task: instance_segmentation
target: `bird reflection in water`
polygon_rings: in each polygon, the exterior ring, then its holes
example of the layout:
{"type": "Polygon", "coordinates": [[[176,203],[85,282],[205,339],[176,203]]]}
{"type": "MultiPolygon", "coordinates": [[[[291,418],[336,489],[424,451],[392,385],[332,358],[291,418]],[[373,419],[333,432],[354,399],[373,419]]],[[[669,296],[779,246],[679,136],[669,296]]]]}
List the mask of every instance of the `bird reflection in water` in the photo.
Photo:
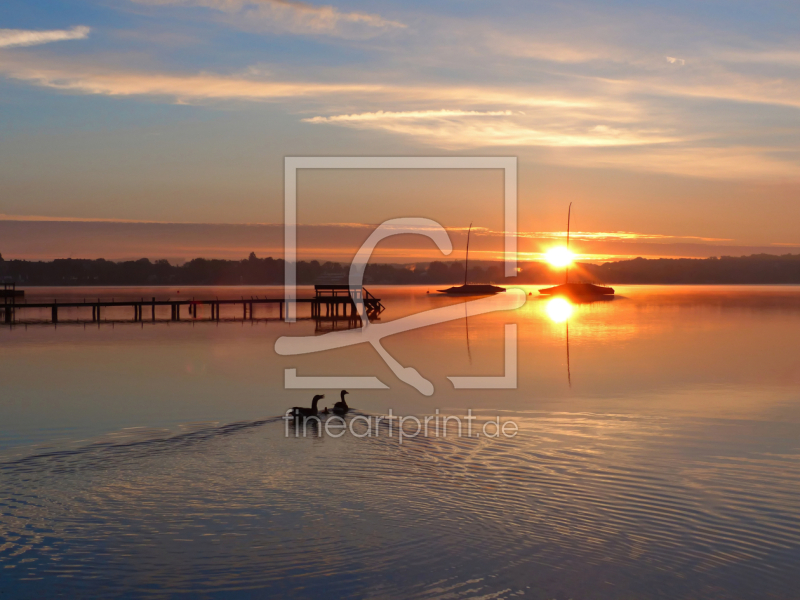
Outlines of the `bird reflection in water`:
{"type": "Polygon", "coordinates": [[[561,297],[555,297],[547,302],[546,310],[548,317],[555,323],[565,323],[566,351],[567,371],[569,388],[571,388],[570,358],[569,353],[569,319],[573,312],[573,306],[571,302],[565,298],[561,297]]]}

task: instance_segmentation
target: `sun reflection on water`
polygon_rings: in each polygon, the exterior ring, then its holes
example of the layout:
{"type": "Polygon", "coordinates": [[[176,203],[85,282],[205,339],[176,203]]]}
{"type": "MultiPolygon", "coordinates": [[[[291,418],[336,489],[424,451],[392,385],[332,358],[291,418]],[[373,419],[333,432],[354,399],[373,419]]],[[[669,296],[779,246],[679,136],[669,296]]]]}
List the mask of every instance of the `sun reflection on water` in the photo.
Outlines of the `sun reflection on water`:
{"type": "Polygon", "coordinates": [[[572,314],[573,310],[573,305],[566,299],[559,296],[548,301],[546,308],[547,314],[552,321],[556,323],[562,323],[568,320],[572,314]]]}

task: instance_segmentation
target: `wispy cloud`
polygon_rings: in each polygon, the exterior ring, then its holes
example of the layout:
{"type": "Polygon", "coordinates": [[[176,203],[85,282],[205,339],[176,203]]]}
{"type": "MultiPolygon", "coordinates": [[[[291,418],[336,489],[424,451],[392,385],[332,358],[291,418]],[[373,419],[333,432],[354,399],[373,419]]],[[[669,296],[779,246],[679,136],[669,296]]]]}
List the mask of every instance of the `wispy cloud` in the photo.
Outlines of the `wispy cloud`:
{"type": "Polygon", "coordinates": [[[67,30],[30,30],[8,29],[0,29],[0,48],[32,46],[67,40],[86,39],[90,32],[90,28],[85,26],[77,26],[67,30]]]}
{"type": "Polygon", "coordinates": [[[61,59],[21,56],[0,56],[0,74],[48,88],[83,94],[162,97],[181,104],[220,101],[294,101],[294,111],[312,111],[314,106],[370,102],[395,106],[412,101],[417,104],[453,104],[452,108],[391,110],[308,117],[313,124],[387,131],[420,143],[448,150],[511,146],[548,149],[571,148],[569,153],[541,155],[540,160],[547,163],[665,172],[712,178],[776,176],[796,177],[797,164],[770,148],[701,148],[685,146],[692,137],[667,119],[660,128],[646,127],[655,120],[648,105],[627,99],[625,82],[615,82],[594,97],[566,88],[560,98],[549,90],[449,85],[404,86],[381,83],[294,81],[268,80],[260,72],[231,76],[209,73],[192,74],[134,71],[61,59]],[[477,110],[468,103],[495,106],[503,110],[477,110]],[[613,153],[597,153],[604,148],[619,149],[613,153]],[[647,146],[646,151],[632,149],[647,146]]]}
{"type": "Polygon", "coordinates": [[[618,152],[608,153],[593,152],[589,149],[578,149],[571,154],[567,163],[599,168],[670,173],[706,179],[735,180],[770,180],[786,182],[797,182],[800,178],[800,168],[796,155],[776,147],[760,147],[756,145],[725,146],[721,141],[717,146],[699,143],[695,145],[679,144],[650,147],[643,153],[631,148],[621,148],[618,152]]]}
{"type": "Polygon", "coordinates": [[[620,80],[614,83],[634,93],[649,93],[667,97],[695,98],[701,100],[716,100],[732,102],[800,108],[800,80],[794,78],[771,76],[769,74],[745,73],[724,69],[712,63],[707,63],[688,74],[689,65],[679,71],[686,77],[679,79],[643,77],[620,80]]]}
{"type": "Polygon", "coordinates": [[[483,48],[494,54],[560,63],[581,63],[598,60],[607,60],[615,56],[617,52],[610,48],[586,43],[580,43],[573,40],[547,40],[538,35],[533,40],[530,36],[514,35],[504,31],[478,29],[473,35],[479,39],[483,48]]]}
{"type": "MultiPolygon", "coordinates": [[[[155,225],[227,227],[263,227],[283,229],[284,223],[218,223],[195,221],[169,221],[63,216],[29,215],[12,215],[0,213],[0,221],[41,222],[110,223],[155,225]]],[[[706,242],[732,242],[733,238],[721,238],[620,231],[612,232],[590,231],[571,231],[569,235],[571,240],[596,241],[663,241],[690,240],[706,242]]],[[[301,228],[315,230],[360,229],[370,233],[379,225],[372,223],[344,222],[335,223],[300,223],[301,228]]],[[[506,235],[505,231],[476,226],[449,226],[445,229],[451,234],[465,235],[469,230],[473,236],[503,239],[506,235]]],[[[564,239],[567,235],[567,231],[518,231],[515,236],[522,239],[547,241],[564,239]]],[[[434,226],[420,226],[414,229],[420,232],[436,228],[434,226]]],[[[383,228],[407,230],[407,226],[401,227],[383,224],[383,228]]],[[[771,243],[776,246],[796,246],[800,244],[782,243],[771,243]]]]}
{"type": "Polygon", "coordinates": [[[149,224],[164,223],[159,221],[106,218],[77,217],[65,216],[26,215],[12,215],[0,213],[0,221],[42,222],[81,222],[92,223],[96,222],[103,223],[144,223],[149,224]]]}
{"type": "MultiPolygon", "coordinates": [[[[347,101],[384,100],[388,103],[456,103],[466,107],[472,104],[487,104],[548,111],[566,111],[574,117],[595,119],[595,125],[601,114],[606,121],[630,121],[637,111],[633,104],[608,97],[569,95],[566,91],[559,97],[553,92],[537,92],[527,89],[430,84],[408,85],[388,83],[373,78],[374,83],[347,82],[343,80],[333,83],[314,81],[268,79],[257,70],[249,70],[236,76],[213,73],[171,73],[133,70],[81,62],[20,57],[0,57],[0,75],[46,87],[88,94],[173,97],[180,101],[225,100],[268,100],[276,98],[303,98],[314,97],[331,105],[329,94],[349,93],[353,96],[347,101]]],[[[470,107],[432,110],[382,111],[312,118],[312,122],[358,122],[480,117],[513,115],[510,110],[475,110],[470,107]]]]}
{"type": "Polygon", "coordinates": [[[204,73],[198,74],[175,74],[127,71],[96,67],[84,67],[71,65],[67,67],[49,66],[20,61],[4,61],[0,57],[0,72],[11,78],[25,81],[49,88],[82,93],[115,96],[159,96],[173,98],[179,101],[220,100],[268,100],[286,98],[297,98],[342,93],[376,93],[384,88],[379,85],[363,84],[269,81],[260,79],[204,73]]]}
{"type": "MultiPolygon", "coordinates": [[[[617,231],[619,232],[585,232],[573,231],[569,233],[570,239],[578,240],[597,241],[630,241],[653,240],[657,241],[670,240],[694,240],[708,242],[721,242],[734,241],[730,238],[719,238],[692,236],[683,236],[617,231]]],[[[567,235],[567,231],[556,231],[552,232],[520,232],[519,237],[523,237],[535,239],[566,239],[567,235]]]]}
{"type": "Polygon", "coordinates": [[[405,28],[404,24],[377,15],[359,12],[343,12],[334,6],[326,5],[315,5],[295,0],[131,0],[137,3],[160,6],[174,5],[188,7],[199,7],[213,10],[223,13],[237,25],[247,29],[265,28],[269,30],[279,30],[302,34],[316,34],[339,35],[347,37],[373,34],[384,30],[405,28]]]}
{"type": "Polygon", "coordinates": [[[528,116],[523,113],[517,114],[507,111],[494,111],[482,112],[472,111],[443,110],[439,111],[414,111],[402,113],[383,112],[311,118],[305,120],[314,123],[327,123],[362,128],[379,129],[412,137],[420,141],[446,149],[462,149],[479,147],[502,146],[589,147],[626,146],[674,142],[680,139],[663,131],[635,128],[620,128],[581,119],[564,111],[558,112],[558,120],[552,118],[557,114],[528,116]]]}
{"type": "MultiPolygon", "coordinates": [[[[726,242],[735,241],[731,238],[719,238],[647,233],[624,231],[609,232],[599,231],[570,231],[569,236],[571,240],[596,241],[663,241],[690,240],[708,242],[726,242]]],[[[558,240],[565,239],[568,235],[567,231],[518,231],[515,236],[522,239],[533,240],[558,240]]],[[[473,235],[501,238],[506,235],[504,231],[493,230],[483,227],[471,227],[470,229],[473,235]]],[[[448,227],[447,231],[463,233],[467,232],[468,227],[448,227]]],[[[369,225],[359,225],[366,227],[374,227],[369,225]]]]}
{"type": "MultiPolygon", "coordinates": [[[[283,223],[248,224],[210,223],[141,222],[105,219],[0,216],[0,236],[3,240],[5,258],[50,259],[69,256],[91,258],[102,256],[109,259],[180,257],[187,259],[197,257],[243,259],[253,250],[261,257],[282,255],[283,223]]],[[[735,256],[759,253],[780,254],[791,250],[791,244],[755,246],[734,245],[727,240],[628,232],[581,232],[572,247],[582,260],[602,261],[638,257],[682,257],[735,256]]],[[[298,224],[301,259],[334,260],[350,261],[355,251],[374,228],[375,224],[339,223],[308,225],[298,224]]],[[[461,256],[444,257],[421,236],[396,236],[380,246],[373,256],[374,260],[403,263],[436,260],[461,260],[461,256]]],[[[540,260],[563,232],[520,232],[519,255],[520,260],[540,260]]],[[[503,260],[503,232],[477,228],[478,235],[484,237],[469,250],[480,260],[503,260]]],[[[466,235],[466,228],[447,227],[455,245],[462,248],[466,235]]]]}
{"type": "MultiPolygon", "coordinates": [[[[194,72],[157,70],[113,65],[113,59],[47,57],[42,53],[1,53],[0,75],[47,88],[81,94],[148,97],[169,102],[203,104],[237,101],[281,102],[296,119],[320,127],[334,127],[389,132],[417,144],[450,151],[511,146],[545,164],[656,172],[720,179],[776,178],[798,180],[798,155],[790,137],[798,127],[789,119],[777,124],[777,109],[769,113],[762,107],[800,108],[800,81],[789,72],[749,67],[747,55],[715,59],[714,47],[699,55],[697,49],[680,47],[681,59],[660,48],[640,60],[621,49],[590,42],[574,44],[575,54],[559,54],[571,47],[541,43],[528,51],[555,64],[526,71],[523,49],[517,48],[521,61],[498,55],[515,70],[513,80],[494,72],[490,81],[479,71],[493,60],[475,57],[475,74],[432,78],[415,63],[391,70],[339,66],[322,72],[312,65],[287,72],[289,68],[241,69],[235,73],[194,72]],[[719,107],[725,102],[725,111],[708,110],[712,102],[719,107]]],[[[138,0],[159,5],[201,6],[237,16],[264,5],[319,16],[329,9],[335,14],[328,23],[359,23],[370,28],[391,27],[380,17],[281,0],[138,0]]],[[[772,56],[790,62],[795,55],[758,47],[753,62],[772,56]]],[[[444,66],[431,45],[430,70],[444,66]]],[[[65,33],[83,33],[76,28],[65,33]]]]}
{"type": "Polygon", "coordinates": [[[359,122],[370,122],[387,120],[426,119],[438,119],[458,117],[487,116],[508,116],[513,113],[507,110],[503,111],[482,111],[448,110],[442,110],[406,111],[402,112],[384,111],[371,112],[356,114],[327,116],[329,117],[319,116],[303,119],[304,122],[315,123],[336,123],[359,122]]]}

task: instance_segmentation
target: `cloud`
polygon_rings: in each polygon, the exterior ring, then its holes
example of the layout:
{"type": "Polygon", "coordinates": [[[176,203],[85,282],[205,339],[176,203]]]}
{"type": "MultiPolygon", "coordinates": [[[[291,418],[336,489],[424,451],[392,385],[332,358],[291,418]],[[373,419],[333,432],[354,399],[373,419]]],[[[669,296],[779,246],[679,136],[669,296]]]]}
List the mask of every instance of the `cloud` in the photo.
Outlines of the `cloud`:
{"type": "MultiPolygon", "coordinates": [[[[731,238],[719,238],[692,236],[682,236],[659,234],[652,234],[620,231],[616,232],[585,232],[573,231],[569,233],[570,239],[576,240],[593,241],[617,241],[640,240],[694,240],[708,242],[722,242],[735,241],[731,238]]],[[[565,239],[568,235],[566,231],[558,231],[554,232],[520,232],[519,237],[523,237],[535,239],[565,239]]],[[[496,232],[500,234],[503,232],[496,232]]]]}
{"type": "Polygon", "coordinates": [[[580,63],[598,60],[609,60],[613,58],[618,58],[618,52],[613,49],[599,45],[591,45],[577,42],[573,40],[567,41],[560,40],[554,41],[539,39],[532,39],[528,36],[510,34],[505,32],[479,30],[471,33],[480,39],[483,47],[491,53],[514,57],[563,63],[580,63]]]}
{"type": "Polygon", "coordinates": [[[39,45],[54,42],[67,40],[86,39],[90,32],[90,28],[85,26],[77,26],[67,30],[47,30],[43,31],[10,29],[0,29],[0,48],[18,47],[39,45]]]}
{"type": "MultiPolygon", "coordinates": [[[[342,70],[319,81],[312,72],[308,80],[280,79],[253,68],[237,74],[171,72],[138,70],[76,59],[18,53],[0,54],[0,75],[52,89],[83,94],[150,97],[173,102],[198,104],[229,101],[282,102],[298,119],[319,127],[342,127],[384,132],[405,137],[413,142],[448,151],[487,148],[514,147],[546,164],[667,173],[717,179],[763,179],[798,180],[798,162],[793,143],[747,135],[749,123],[753,131],[762,131],[755,106],[735,121],[724,112],[693,112],[693,105],[702,110],[709,100],[800,107],[798,83],[791,78],[775,78],[763,73],[739,73],[707,60],[692,60],[678,73],[659,54],[660,66],[621,79],[584,76],[533,79],[487,84],[407,78],[342,70]],[[687,101],[676,103],[674,97],[682,97],[687,101]]],[[[788,133],[788,123],[780,127],[788,133]]]]}
{"type": "MultiPolygon", "coordinates": [[[[210,100],[267,100],[283,98],[314,98],[332,105],[329,94],[352,94],[348,102],[384,99],[388,102],[443,103],[503,105],[547,111],[567,112],[575,117],[599,118],[602,113],[606,121],[629,121],[637,111],[633,104],[595,94],[591,97],[569,96],[564,89],[559,97],[555,92],[537,93],[531,90],[509,88],[427,84],[414,85],[348,82],[341,80],[336,83],[309,81],[282,81],[265,79],[261,73],[252,70],[240,75],[223,75],[215,73],[192,74],[137,71],[90,64],[81,64],[74,61],[44,60],[38,58],[0,57],[0,75],[48,88],[82,93],[115,96],[157,96],[175,98],[182,102],[210,100]]],[[[312,118],[313,122],[347,122],[444,118],[448,114],[454,117],[472,115],[477,116],[510,115],[510,110],[478,111],[465,108],[456,108],[441,112],[436,110],[386,111],[312,118]]]]}
{"type": "Polygon", "coordinates": [[[102,217],[98,218],[83,217],[30,215],[12,215],[0,213],[0,221],[49,222],[85,222],[89,223],[93,222],[112,223],[143,223],[152,224],[163,223],[158,221],[153,221],[107,218],[102,217]]]}
{"type": "Polygon", "coordinates": [[[383,86],[363,84],[270,81],[243,77],[229,77],[205,73],[191,75],[126,71],[103,68],[43,66],[36,63],[18,62],[4,62],[0,59],[0,71],[10,78],[25,81],[49,88],[80,93],[113,96],[157,96],[174,98],[181,102],[205,100],[268,100],[345,93],[355,94],[380,91],[383,86]]]}
{"type": "Polygon", "coordinates": [[[381,103],[387,106],[449,104],[451,108],[370,111],[307,117],[311,124],[385,131],[410,138],[418,143],[446,150],[499,147],[538,148],[537,160],[547,164],[669,173],[716,179],[748,179],[769,177],[796,181],[799,166],[790,151],[762,144],[727,146],[724,137],[715,142],[717,125],[706,120],[698,130],[697,123],[681,121],[660,110],[653,97],[636,98],[644,90],[666,96],[674,95],[710,97],[800,105],[791,82],[776,83],[770,91],[754,85],[735,85],[736,75],[717,75],[704,91],[700,83],[657,81],[616,81],[584,89],[563,87],[561,98],[550,90],[492,86],[479,87],[439,84],[402,85],[398,84],[268,80],[257,74],[229,76],[212,73],[193,74],[133,71],[104,66],[80,64],[73,60],[0,55],[0,74],[44,87],[83,94],[162,97],[181,103],[228,101],[291,101],[295,114],[323,106],[381,103]]]}
{"type": "Polygon", "coordinates": [[[618,148],[613,152],[599,153],[586,148],[573,151],[569,157],[561,157],[560,164],[582,165],[597,168],[613,168],[623,170],[658,172],[708,179],[731,180],[769,180],[783,182],[796,182],[800,180],[800,168],[796,158],[774,147],[744,146],[725,146],[722,142],[716,146],[707,145],[671,144],[649,147],[645,153],[632,148],[618,148]]]}
{"type": "Polygon", "coordinates": [[[313,123],[326,123],[361,128],[379,129],[412,137],[423,142],[447,149],[463,149],[479,147],[503,146],[591,147],[654,144],[674,142],[680,139],[658,130],[611,127],[577,115],[570,115],[568,111],[553,112],[545,116],[500,111],[431,110],[433,111],[379,112],[311,118],[303,120],[313,123]],[[558,122],[551,122],[557,114],[558,122]]]}
{"type": "Polygon", "coordinates": [[[373,34],[385,30],[406,28],[405,24],[383,18],[377,15],[358,12],[343,12],[331,5],[315,5],[295,0],[131,0],[137,3],[158,6],[178,5],[177,6],[206,8],[223,13],[233,19],[231,23],[246,29],[257,29],[278,30],[301,34],[317,34],[338,35],[346,37],[356,37],[373,34]]]}
{"type": "Polygon", "coordinates": [[[676,57],[666,56],[666,60],[671,64],[677,64],[683,67],[686,63],[685,59],[677,58],[676,57]]]}
{"type": "Polygon", "coordinates": [[[689,99],[727,101],[731,102],[800,108],[800,80],[790,77],[780,77],[754,73],[742,73],[725,69],[713,64],[707,64],[700,67],[688,66],[680,71],[685,77],[672,79],[668,77],[640,77],[620,79],[609,84],[618,87],[620,92],[631,94],[650,94],[663,97],[681,97],[689,99]]]}
{"type": "MultiPolygon", "coordinates": [[[[188,259],[197,257],[243,259],[253,250],[262,257],[281,257],[283,250],[283,223],[248,224],[208,223],[140,222],[94,219],[57,219],[45,217],[0,217],[0,237],[4,240],[4,258],[41,260],[68,257],[119,259],[177,257],[188,259]]],[[[586,239],[575,239],[573,248],[583,259],[602,260],[640,257],[683,257],[734,256],[761,253],[778,254],[788,252],[784,245],[746,246],[680,236],[633,233],[582,232],[586,239]]],[[[308,225],[300,223],[298,228],[300,259],[337,260],[348,261],[374,228],[372,224],[339,223],[308,225]]],[[[418,261],[442,260],[442,254],[425,239],[418,236],[397,236],[385,241],[374,255],[375,260],[406,263],[418,261]]],[[[559,237],[559,232],[520,232],[519,254],[520,260],[537,260],[559,237]]],[[[503,260],[503,233],[494,231],[481,231],[485,238],[473,251],[478,260],[503,260]]],[[[466,236],[465,228],[447,228],[455,245],[462,245],[466,236]]]]}
{"type": "Polygon", "coordinates": [[[512,111],[476,111],[454,110],[426,110],[422,111],[407,111],[403,112],[383,111],[344,115],[338,115],[325,117],[321,116],[303,119],[304,122],[315,123],[336,123],[359,122],[370,122],[388,120],[415,119],[437,119],[457,117],[482,116],[506,116],[511,115],[512,111]]]}

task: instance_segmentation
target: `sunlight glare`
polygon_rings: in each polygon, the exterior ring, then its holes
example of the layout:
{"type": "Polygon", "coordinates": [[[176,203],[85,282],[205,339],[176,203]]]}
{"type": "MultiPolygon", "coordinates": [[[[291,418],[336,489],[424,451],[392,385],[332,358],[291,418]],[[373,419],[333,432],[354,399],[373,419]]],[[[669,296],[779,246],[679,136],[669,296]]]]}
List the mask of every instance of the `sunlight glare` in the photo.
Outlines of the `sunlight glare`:
{"type": "Polygon", "coordinates": [[[564,247],[553,247],[546,251],[545,257],[549,264],[555,267],[565,267],[572,263],[574,256],[574,254],[564,247]]]}
{"type": "Polygon", "coordinates": [[[551,320],[556,323],[563,323],[572,315],[573,309],[573,305],[566,299],[561,297],[557,297],[552,299],[547,303],[546,312],[551,320]]]}

